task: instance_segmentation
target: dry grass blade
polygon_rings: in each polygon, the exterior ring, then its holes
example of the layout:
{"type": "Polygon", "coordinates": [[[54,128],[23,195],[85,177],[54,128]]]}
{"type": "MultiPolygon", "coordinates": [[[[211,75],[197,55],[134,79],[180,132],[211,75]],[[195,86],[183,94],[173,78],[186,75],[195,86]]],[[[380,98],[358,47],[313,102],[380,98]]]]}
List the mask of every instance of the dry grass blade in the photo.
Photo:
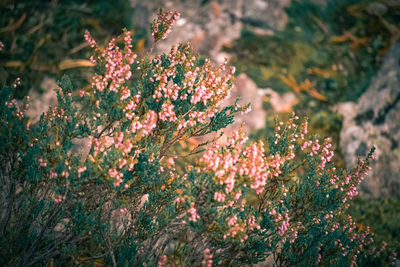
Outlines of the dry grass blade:
{"type": "Polygon", "coordinates": [[[26,13],[22,13],[24,14],[14,23],[10,25],[0,29],[0,33],[5,33],[13,31],[17,29],[21,26],[25,19],[26,19],[27,15],[26,13]]]}
{"type": "Polygon", "coordinates": [[[87,60],[79,59],[74,60],[70,59],[69,59],[62,61],[59,65],[59,70],[63,70],[80,67],[93,67],[94,65],[91,61],[87,60]]]}

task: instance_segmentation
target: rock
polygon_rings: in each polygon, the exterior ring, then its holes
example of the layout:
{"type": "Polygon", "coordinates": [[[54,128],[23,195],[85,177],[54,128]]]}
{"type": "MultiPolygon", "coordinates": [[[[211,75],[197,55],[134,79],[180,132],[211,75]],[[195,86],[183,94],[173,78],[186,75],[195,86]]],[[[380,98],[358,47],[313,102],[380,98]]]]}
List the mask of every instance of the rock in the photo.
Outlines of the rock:
{"type": "Polygon", "coordinates": [[[400,0],[383,0],[384,3],[389,6],[400,6],[400,0]]]}
{"type": "Polygon", "coordinates": [[[247,0],[243,6],[243,10],[242,21],[253,26],[264,29],[270,29],[275,31],[284,29],[288,20],[288,18],[283,8],[290,4],[290,0],[247,0]]]}
{"type": "Polygon", "coordinates": [[[144,5],[140,3],[136,3],[135,5],[134,12],[132,18],[133,26],[144,28],[149,27],[150,19],[150,14],[148,8],[144,5]]]}
{"type": "Polygon", "coordinates": [[[164,52],[170,49],[171,46],[181,43],[191,42],[197,51],[204,55],[209,56],[214,62],[221,63],[230,56],[220,54],[223,46],[228,45],[235,39],[239,37],[243,26],[246,25],[251,27],[257,32],[261,32],[264,34],[271,34],[275,31],[284,29],[287,22],[287,16],[283,8],[290,3],[290,0],[229,0],[187,1],[183,0],[163,1],[159,0],[145,1],[131,0],[131,4],[135,9],[133,16],[133,25],[146,26],[154,19],[159,8],[162,7],[167,10],[176,10],[180,12],[182,16],[177,22],[169,37],[165,40],[159,42],[156,48],[156,52],[164,52]],[[145,24],[146,17],[148,21],[145,24]]]}
{"type": "Polygon", "coordinates": [[[362,158],[366,156],[372,146],[376,146],[375,159],[371,165],[372,169],[361,185],[361,191],[366,194],[373,197],[388,196],[400,196],[400,149],[399,145],[400,141],[400,43],[392,46],[389,52],[384,59],[381,67],[376,76],[373,78],[369,87],[366,91],[359,99],[357,103],[345,103],[337,106],[338,112],[343,115],[344,119],[342,130],[340,134],[340,146],[344,155],[347,167],[353,167],[356,165],[358,156],[362,158]]]}
{"type": "Polygon", "coordinates": [[[254,130],[262,128],[265,126],[266,116],[266,112],[263,108],[263,100],[258,93],[258,88],[254,81],[249,78],[246,74],[242,73],[235,78],[235,87],[232,89],[231,96],[227,101],[226,105],[233,105],[237,97],[240,99],[239,104],[244,105],[251,103],[251,111],[246,114],[237,115],[235,118],[235,123],[229,126],[228,129],[238,129],[243,122],[245,122],[244,129],[245,132],[249,133],[254,130]]]}
{"type": "Polygon", "coordinates": [[[387,6],[379,2],[374,2],[370,4],[369,4],[366,9],[369,14],[377,16],[381,16],[385,14],[387,11],[387,6]]]}
{"type": "Polygon", "coordinates": [[[28,95],[30,96],[29,107],[26,113],[27,116],[31,119],[32,123],[37,122],[40,118],[41,114],[47,111],[50,106],[55,106],[57,103],[57,98],[56,89],[59,89],[59,87],[54,79],[47,77],[45,77],[40,85],[44,92],[43,94],[39,94],[36,90],[30,90],[28,95]]]}
{"type": "Polygon", "coordinates": [[[291,111],[293,106],[297,104],[299,100],[293,92],[283,93],[285,94],[281,95],[272,89],[270,88],[266,88],[268,89],[261,89],[258,91],[260,96],[261,95],[265,95],[269,97],[269,101],[272,107],[274,113],[278,113],[282,112],[282,113],[291,111]]]}

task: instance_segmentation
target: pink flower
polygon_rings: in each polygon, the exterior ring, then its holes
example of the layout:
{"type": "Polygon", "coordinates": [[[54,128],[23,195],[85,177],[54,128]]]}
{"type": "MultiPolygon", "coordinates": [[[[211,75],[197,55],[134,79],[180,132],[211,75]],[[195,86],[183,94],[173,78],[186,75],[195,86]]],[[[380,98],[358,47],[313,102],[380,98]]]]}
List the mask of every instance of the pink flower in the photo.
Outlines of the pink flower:
{"type": "Polygon", "coordinates": [[[215,192],[214,195],[214,199],[219,202],[221,202],[225,201],[225,194],[221,192],[215,192]]]}
{"type": "Polygon", "coordinates": [[[152,110],[150,110],[146,115],[146,119],[143,125],[143,128],[141,134],[142,136],[146,136],[146,135],[150,134],[153,129],[156,128],[157,124],[157,113],[152,110]]]}
{"type": "Polygon", "coordinates": [[[227,223],[229,227],[230,226],[231,226],[236,223],[237,220],[237,216],[235,214],[233,217],[229,218],[227,223]]]}
{"type": "Polygon", "coordinates": [[[80,177],[81,173],[82,173],[87,170],[87,167],[85,166],[81,166],[83,167],[78,167],[77,171],[78,173],[78,177],[80,177]]]}
{"type": "Polygon", "coordinates": [[[47,166],[47,162],[44,162],[46,161],[42,158],[39,159],[40,165],[42,167],[46,167],[47,166]]]}
{"type": "Polygon", "coordinates": [[[165,265],[167,258],[167,256],[166,255],[162,255],[160,258],[159,263],[158,261],[158,266],[160,267],[165,265]]]}
{"type": "Polygon", "coordinates": [[[65,201],[65,196],[57,195],[53,197],[53,201],[57,203],[59,203],[63,201],[64,199],[65,201]]]}
{"type": "Polygon", "coordinates": [[[196,222],[200,217],[197,213],[197,211],[194,207],[194,203],[193,202],[191,206],[193,206],[187,211],[190,215],[189,220],[190,221],[196,222]]]}
{"type": "Polygon", "coordinates": [[[166,121],[168,120],[171,122],[173,122],[177,120],[177,118],[173,109],[174,107],[172,104],[168,103],[163,103],[161,113],[160,111],[159,116],[162,121],[166,121]]]}
{"type": "Polygon", "coordinates": [[[131,33],[127,30],[124,34],[124,38],[125,46],[123,51],[115,44],[116,40],[112,39],[109,43],[107,48],[103,50],[99,49],[94,39],[91,37],[89,32],[85,32],[85,38],[92,48],[99,52],[97,58],[91,58],[91,62],[103,62],[106,69],[104,75],[94,75],[92,82],[92,86],[101,92],[106,89],[121,93],[121,101],[129,97],[130,93],[126,88],[122,87],[122,84],[132,76],[131,65],[136,57],[131,50],[132,46],[130,37],[131,33]]]}
{"type": "Polygon", "coordinates": [[[126,213],[127,211],[127,209],[125,208],[121,208],[120,211],[122,213],[126,213]]]}
{"type": "Polygon", "coordinates": [[[204,266],[211,267],[212,265],[212,254],[210,253],[210,249],[206,248],[203,253],[204,256],[203,257],[202,265],[204,266]]]}
{"type": "Polygon", "coordinates": [[[89,32],[90,31],[86,31],[84,35],[85,39],[90,45],[93,48],[97,46],[97,45],[96,41],[92,38],[89,32]]]}
{"type": "Polygon", "coordinates": [[[114,182],[113,185],[117,187],[124,181],[122,180],[123,174],[120,172],[119,172],[115,169],[110,168],[108,171],[109,174],[111,178],[114,178],[114,182]]]}
{"type": "Polygon", "coordinates": [[[160,9],[160,13],[158,15],[157,19],[153,21],[152,26],[152,35],[154,39],[156,42],[161,39],[165,39],[171,31],[171,29],[173,25],[179,19],[180,15],[180,13],[176,11],[174,13],[170,12],[166,12],[162,13],[160,9]]]}

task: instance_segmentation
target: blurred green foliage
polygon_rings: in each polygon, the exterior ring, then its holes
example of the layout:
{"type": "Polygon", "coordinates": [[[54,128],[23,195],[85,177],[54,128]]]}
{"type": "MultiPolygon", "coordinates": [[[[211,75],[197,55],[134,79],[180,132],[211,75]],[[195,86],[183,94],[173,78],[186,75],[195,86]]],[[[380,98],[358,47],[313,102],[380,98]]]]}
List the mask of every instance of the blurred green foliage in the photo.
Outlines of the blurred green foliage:
{"type": "Polygon", "coordinates": [[[4,43],[4,48],[0,55],[0,85],[11,84],[17,77],[21,77],[21,86],[15,92],[16,98],[22,98],[32,88],[40,91],[40,83],[45,75],[57,79],[61,78],[63,74],[68,74],[76,86],[82,87],[88,84],[92,68],[87,67],[90,50],[83,37],[85,30],[89,30],[94,37],[106,40],[121,33],[122,27],[130,28],[132,9],[128,0],[117,0],[113,1],[101,0],[90,0],[34,1],[28,0],[18,1],[0,1],[0,41],[4,43]],[[72,60],[86,60],[84,61],[70,61],[72,60]]]}
{"type": "Polygon", "coordinates": [[[396,251],[398,255],[400,252],[400,198],[387,198],[369,199],[365,197],[357,197],[349,208],[348,213],[353,216],[361,228],[365,228],[368,225],[375,234],[375,239],[379,244],[383,241],[387,242],[389,250],[396,251]]]}

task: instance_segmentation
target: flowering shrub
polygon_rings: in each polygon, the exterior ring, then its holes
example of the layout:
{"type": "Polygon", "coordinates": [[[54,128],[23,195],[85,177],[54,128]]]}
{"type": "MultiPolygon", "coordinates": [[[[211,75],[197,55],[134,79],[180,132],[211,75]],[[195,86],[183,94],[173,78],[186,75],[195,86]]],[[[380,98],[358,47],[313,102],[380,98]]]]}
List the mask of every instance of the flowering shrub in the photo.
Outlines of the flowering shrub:
{"type": "MultiPolygon", "coordinates": [[[[23,116],[28,103],[19,104],[11,98],[12,88],[2,88],[0,101],[1,125],[0,156],[1,200],[0,235],[2,240],[0,264],[25,266],[49,262],[78,264],[87,263],[122,265],[162,266],[168,264],[238,265],[260,262],[272,255],[277,265],[344,265],[362,263],[379,254],[388,256],[384,246],[376,246],[369,229],[359,229],[351,217],[344,216],[343,212],[357,193],[357,188],[368,168],[372,153],[352,171],[336,170],[331,161],[333,154],[328,138],[323,143],[307,134],[307,122],[299,123],[299,117],[293,116],[287,123],[277,122],[275,137],[266,144],[259,142],[247,143],[247,137],[240,130],[231,134],[225,146],[213,142],[194,164],[187,164],[181,171],[174,162],[187,155],[176,154],[175,145],[179,141],[217,131],[232,123],[234,114],[248,110],[248,106],[221,106],[232,88],[234,69],[222,65],[215,67],[207,60],[196,55],[188,44],[173,47],[169,53],[154,56],[150,54],[140,59],[131,51],[131,32],[125,31],[122,35],[110,41],[107,47],[100,47],[87,31],[85,37],[94,51],[91,61],[97,65],[91,88],[75,92],[68,78],[61,79],[57,106],[49,109],[35,125],[23,116]]],[[[179,14],[161,14],[152,26],[155,41],[165,38],[179,14]]],[[[197,152],[207,142],[195,148],[197,152]]]]}

